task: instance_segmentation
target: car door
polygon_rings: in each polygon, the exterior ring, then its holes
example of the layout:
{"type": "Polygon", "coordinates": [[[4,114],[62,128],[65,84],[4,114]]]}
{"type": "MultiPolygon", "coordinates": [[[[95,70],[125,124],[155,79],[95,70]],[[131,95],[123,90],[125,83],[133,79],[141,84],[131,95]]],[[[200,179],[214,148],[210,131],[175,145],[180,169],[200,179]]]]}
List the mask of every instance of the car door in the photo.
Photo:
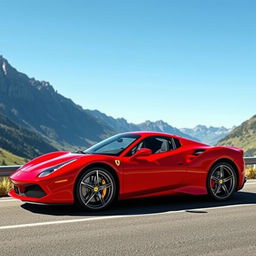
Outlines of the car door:
{"type": "Polygon", "coordinates": [[[177,187],[181,185],[184,179],[184,175],[185,171],[183,166],[184,162],[184,156],[182,153],[182,148],[179,142],[175,138],[160,136],[151,136],[136,145],[122,160],[124,184],[124,193],[130,196],[133,196],[147,194],[160,193],[177,187]],[[141,148],[148,148],[152,150],[152,154],[148,156],[134,158],[133,155],[141,148]]]}

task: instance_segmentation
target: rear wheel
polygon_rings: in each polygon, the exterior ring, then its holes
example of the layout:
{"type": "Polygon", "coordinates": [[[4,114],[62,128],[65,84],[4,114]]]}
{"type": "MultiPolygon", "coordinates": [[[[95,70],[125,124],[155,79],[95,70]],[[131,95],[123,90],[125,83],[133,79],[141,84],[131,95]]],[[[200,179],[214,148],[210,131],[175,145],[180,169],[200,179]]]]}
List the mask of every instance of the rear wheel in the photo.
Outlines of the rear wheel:
{"type": "Polygon", "coordinates": [[[114,199],[116,195],[116,182],[112,174],[106,169],[100,168],[95,167],[95,168],[90,169],[83,174],[78,181],[76,187],[76,197],[77,201],[81,207],[87,210],[91,210],[93,211],[105,209],[110,206],[114,199]]]}
{"type": "Polygon", "coordinates": [[[224,162],[220,162],[213,166],[208,175],[207,184],[208,195],[215,200],[222,201],[229,199],[233,194],[236,189],[237,183],[237,176],[235,171],[233,167],[229,164],[224,162]]]}

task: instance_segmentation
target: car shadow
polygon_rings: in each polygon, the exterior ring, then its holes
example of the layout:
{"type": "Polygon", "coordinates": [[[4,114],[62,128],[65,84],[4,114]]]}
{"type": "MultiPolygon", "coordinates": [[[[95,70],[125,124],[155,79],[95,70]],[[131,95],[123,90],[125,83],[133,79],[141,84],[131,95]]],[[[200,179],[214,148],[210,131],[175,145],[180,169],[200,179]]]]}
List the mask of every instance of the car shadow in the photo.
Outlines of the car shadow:
{"type": "Polygon", "coordinates": [[[185,211],[192,214],[203,214],[207,213],[207,208],[212,208],[224,206],[230,206],[242,204],[256,204],[256,193],[244,192],[236,192],[230,200],[223,202],[210,201],[209,197],[205,196],[192,196],[188,195],[176,196],[169,196],[152,198],[142,199],[138,199],[119,201],[115,203],[112,207],[106,210],[98,212],[93,212],[83,211],[75,206],[71,205],[38,205],[26,203],[21,205],[22,208],[28,211],[38,214],[58,216],[82,216],[86,217],[122,215],[141,215],[159,213],[169,212],[174,211],[185,211]]]}

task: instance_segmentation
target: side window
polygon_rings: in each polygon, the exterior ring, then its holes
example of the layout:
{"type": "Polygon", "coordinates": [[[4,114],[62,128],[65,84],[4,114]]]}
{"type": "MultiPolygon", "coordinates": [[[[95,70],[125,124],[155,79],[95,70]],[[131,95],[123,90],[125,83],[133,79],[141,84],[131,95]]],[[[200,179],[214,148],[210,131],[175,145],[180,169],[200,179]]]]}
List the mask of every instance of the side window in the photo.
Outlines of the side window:
{"type": "Polygon", "coordinates": [[[150,137],[148,138],[147,138],[135,146],[128,154],[128,156],[130,156],[136,153],[139,149],[143,148],[147,148],[152,150],[153,154],[155,154],[165,152],[176,149],[177,148],[181,146],[181,145],[178,139],[174,138],[164,137],[150,137]]]}
{"type": "Polygon", "coordinates": [[[181,148],[181,143],[180,142],[177,138],[172,138],[174,145],[175,149],[179,148],[180,146],[181,148]]]}

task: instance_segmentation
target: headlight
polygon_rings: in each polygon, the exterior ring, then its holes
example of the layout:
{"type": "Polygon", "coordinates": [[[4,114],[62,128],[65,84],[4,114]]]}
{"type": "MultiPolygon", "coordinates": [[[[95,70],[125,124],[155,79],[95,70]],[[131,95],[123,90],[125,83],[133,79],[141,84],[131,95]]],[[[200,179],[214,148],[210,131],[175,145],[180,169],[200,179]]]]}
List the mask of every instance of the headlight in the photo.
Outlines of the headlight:
{"type": "Polygon", "coordinates": [[[63,167],[72,162],[76,161],[78,159],[74,159],[67,161],[58,165],[51,167],[45,170],[38,175],[38,177],[43,177],[47,176],[52,173],[63,167]]]}

